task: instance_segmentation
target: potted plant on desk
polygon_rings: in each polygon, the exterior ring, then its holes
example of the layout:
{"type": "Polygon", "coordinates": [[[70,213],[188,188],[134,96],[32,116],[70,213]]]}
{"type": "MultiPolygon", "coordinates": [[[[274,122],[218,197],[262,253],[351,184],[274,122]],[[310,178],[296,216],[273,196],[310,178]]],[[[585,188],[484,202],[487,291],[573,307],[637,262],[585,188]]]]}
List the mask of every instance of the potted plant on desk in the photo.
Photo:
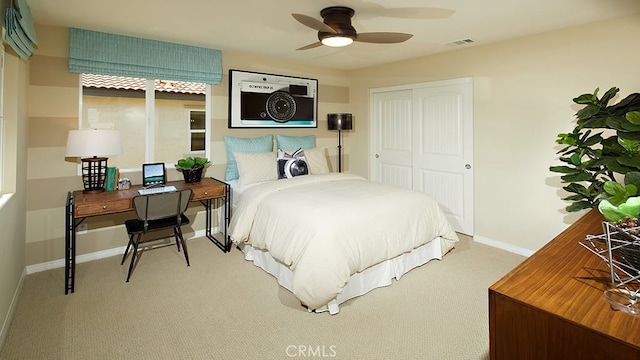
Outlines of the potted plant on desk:
{"type": "Polygon", "coordinates": [[[176,170],[181,171],[184,177],[184,181],[187,183],[191,183],[198,182],[201,180],[203,172],[206,166],[208,166],[209,162],[207,158],[199,157],[187,157],[182,159],[179,159],[175,165],[176,170]]]}
{"type": "Polygon", "coordinates": [[[612,87],[599,99],[597,88],[593,94],[583,94],[573,99],[574,103],[585,106],[576,112],[577,122],[572,132],[558,134],[557,143],[565,146],[558,153],[563,166],[550,166],[550,171],[562,174],[561,181],[567,185],[562,188],[570,194],[562,199],[572,203],[565,208],[568,213],[596,207],[605,219],[603,225],[604,235],[588,235],[581,244],[607,262],[610,268],[611,282],[615,288],[605,291],[605,299],[612,305],[619,309],[625,309],[634,314],[640,314],[640,308],[635,306],[640,290],[618,289],[616,287],[640,281],[640,229],[638,222],[640,215],[640,93],[632,93],[611,106],[609,102],[615,98],[620,89],[612,87]]]}

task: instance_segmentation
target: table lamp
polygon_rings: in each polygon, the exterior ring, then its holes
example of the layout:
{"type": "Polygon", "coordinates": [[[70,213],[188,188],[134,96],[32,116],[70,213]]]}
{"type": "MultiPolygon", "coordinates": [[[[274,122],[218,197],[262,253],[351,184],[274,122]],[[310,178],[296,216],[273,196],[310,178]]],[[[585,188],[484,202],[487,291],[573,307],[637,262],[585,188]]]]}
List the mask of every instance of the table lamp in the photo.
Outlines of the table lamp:
{"type": "Polygon", "coordinates": [[[68,134],[65,157],[81,157],[82,167],[82,178],[84,186],[84,193],[103,192],[104,188],[108,158],[104,156],[122,154],[123,150],[120,131],[111,129],[80,129],[76,130],[70,130],[68,134]]]}
{"type": "Polygon", "coordinates": [[[338,172],[341,172],[341,157],[342,159],[341,150],[341,130],[352,130],[352,114],[348,113],[334,113],[332,114],[328,114],[328,130],[338,130],[338,172]]]}

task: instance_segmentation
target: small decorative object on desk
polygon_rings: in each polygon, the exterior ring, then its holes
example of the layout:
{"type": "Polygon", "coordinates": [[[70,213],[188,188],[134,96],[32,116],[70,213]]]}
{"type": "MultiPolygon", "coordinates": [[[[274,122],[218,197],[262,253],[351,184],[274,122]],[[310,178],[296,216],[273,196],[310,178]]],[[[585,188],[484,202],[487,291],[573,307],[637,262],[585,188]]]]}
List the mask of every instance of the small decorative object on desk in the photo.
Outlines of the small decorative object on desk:
{"type": "Polygon", "coordinates": [[[126,178],[120,178],[118,184],[118,189],[121,190],[129,189],[131,185],[130,179],[126,178]]]}
{"type": "Polygon", "coordinates": [[[640,303],[636,304],[640,290],[640,227],[637,219],[640,214],[640,197],[628,197],[623,202],[612,200],[619,205],[614,205],[608,200],[602,200],[598,208],[607,221],[602,222],[603,234],[599,235],[588,235],[582,245],[601,258],[609,265],[612,284],[614,288],[605,291],[605,299],[614,308],[636,316],[640,316],[640,303]]]}
{"type": "Polygon", "coordinates": [[[640,302],[638,302],[638,291],[631,291],[624,289],[613,288],[605,291],[605,299],[614,309],[622,311],[636,316],[640,315],[640,302]]]}
{"type": "Polygon", "coordinates": [[[183,174],[185,182],[189,183],[200,182],[204,169],[210,164],[207,158],[199,157],[188,157],[178,160],[175,166],[176,170],[181,171],[183,174]]]}

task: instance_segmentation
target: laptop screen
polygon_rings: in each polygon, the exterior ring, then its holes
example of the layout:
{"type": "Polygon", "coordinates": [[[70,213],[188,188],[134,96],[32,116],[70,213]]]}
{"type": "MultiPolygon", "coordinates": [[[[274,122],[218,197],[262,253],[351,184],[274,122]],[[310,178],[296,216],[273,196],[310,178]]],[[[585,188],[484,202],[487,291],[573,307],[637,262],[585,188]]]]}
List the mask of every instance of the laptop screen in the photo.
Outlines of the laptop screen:
{"type": "Polygon", "coordinates": [[[162,185],[166,183],[165,172],[165,163],[150,163],[148,164],[143,164],[142,168],[143,186],[145,187],[155,185],[162,185]]]}

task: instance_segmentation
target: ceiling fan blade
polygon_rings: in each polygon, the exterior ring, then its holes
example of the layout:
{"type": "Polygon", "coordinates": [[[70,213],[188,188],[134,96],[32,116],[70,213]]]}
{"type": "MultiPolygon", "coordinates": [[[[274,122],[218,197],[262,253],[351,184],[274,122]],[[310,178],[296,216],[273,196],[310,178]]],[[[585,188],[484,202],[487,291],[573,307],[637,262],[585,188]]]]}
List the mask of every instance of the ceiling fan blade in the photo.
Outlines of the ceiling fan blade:
{"type": "Polygon", "coordinates": [[[378,17],[390,17],[412,19],[440,19],[449,17],[455,13],[455,11],[449,9],[430,7],[412,7],[390,8],[365,0],[328,0],[328,2],[337,5],[345,6],[345,5],[358,10],[359,18],[362,19],[366,19],[378,17]]]}
{"type": "Polygon", "coordinates": [[[376,43],[382,44],[389,43],[400,43],[409,39],[414,35],[405,33],[385,32],[370,32],[366,33],[358,33],[354,40],[359,42],[376,43]]]}
{"type": "Polygon", "coordinates": [[[336,33],[336,30],[335,30],[326,24],[312,17],[301,14],[294,13],[290,15],[292,15],[297,21],[306,26],[319,31],[331,33],[336,33]]]}
{"type": "Polygon", "coordinates": [[[455,13],[455,10],[441,8],[419,7],[406,7],[404,8],[386,8],[380,12],[380,16],[400,18],[411,19],[442,19],[447,18],[451,16],[455,13]]]}
{"type": "Polygon", "coordinates": [[[321,46],[322,44],[319,40],[318,42],[307,45],[297,49],[295,50],[305,50],[315,48],[321,46]]]}

